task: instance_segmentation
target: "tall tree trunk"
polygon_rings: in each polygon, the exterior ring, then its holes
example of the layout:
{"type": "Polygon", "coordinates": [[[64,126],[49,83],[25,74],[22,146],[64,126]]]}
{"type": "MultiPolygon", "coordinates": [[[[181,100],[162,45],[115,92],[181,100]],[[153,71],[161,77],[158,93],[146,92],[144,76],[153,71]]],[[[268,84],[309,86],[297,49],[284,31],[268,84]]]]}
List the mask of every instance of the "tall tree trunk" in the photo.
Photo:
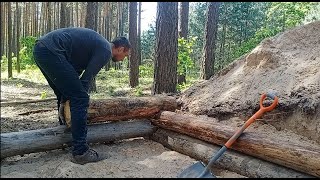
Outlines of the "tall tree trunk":
{"type": "Polygon", "coordinates": [[[129,60],[130,69],[129,74],[130,82],[130,86],[133,88],[137,86],[138,86],[139,82],[138,83],[139,77],[139,63],[138,59],[137,42],[137,2],[130,2],[129,5],[129,40],[132,46],[130,55],[129,60]]]}
{"type": "Polygon", "coordinates": [[[113,18],[112,13],[113,15],[112,11],[113,13],[112,8],[112,2],[108,2],[108,13],[107,11],[108,17],[108,22],[107,24],[108,28],[107,26],[108,30],[108,36],[109,40],[112,40],[113,37],[112,36],[113,27],[112,26],[112,18],[113,20],[112,16],[113,18]]]}
{"type": "Polygon", "coordinates": [[[87,8],[86,4],[89,4],[87,3],[83,3],[82,6],[82,13],[81,14],[82,18],[81,16],[82,21],[81,22],[81,26],[84,27],[86,23],[85,19],[86,21],[87,11],[86,12],[87,8]]]}
{"type": "Polygon", "coordinates": [[[109,25],[110,27],[109,23],[110,25],[109,21],[110,15],[108,14],[110,14],[109,10],[110,12],[109,6],[109,2],[105,2],[105,15],[104,13],[105,19],[104,18],[105,22],[105,28],[104,26],[105,30],[106,38],[109,42],[111,40],[110,35],[110,31],[108,30],[110,29],[109,25]]]}
{"type": "Polygon", "coordinates": [[[245,14],[246,12],[245,17],[245,24],[243,32],[244,32],[244,39],[243,37],[244,41],[245,42],[246,42],[248,38],[247,35],[248,37],[247,33],[248,33],[249,26],[248,28],[249,18],[249,13],[250,3],[252,2],[248,2],[248,5],[245,6],[245,14]]]}
{"type": "MultiPolygon", "coordinates": [[[[122,36],[123,32],[122,21],[122,4],[124,3],[120,2],[117,2],[117,22],[116,27],[117,25],[117,31],[116,36],[122,36]]],[[[114,62],[115,69],[120,69],[121,67],[122,62],[116,62],[115,64],[114,62]]],[[[127,64],[130,65],[130,62],[127,64]]]]}
{"type": "Polygon", "coordinates": [[[73,27],[74,27],[74,23],[75,25],[74,20],[74,8],[73,10],[74,3],[73,2],[69,2],[71,3],[70,10],[70,16],[69,14],[70,18],[70,26],[73,27]]]}
{"type": "MultiPolygon", "coordinates": [[[[113,25],[114,29],[112,39],[118,36],[119,36],[119,24],[118,26],[119,22],[119,7],[118,9],[119,2],[114,2],[112,7],[114,7],[111,9],[116,9],[116,17],[115,17],[112,19],[116,18],[115,19],[114,21],[110,21],[115,23],[113,25]]],[[[110,61],[114,68],[114,69],[118,69],[117,64],[117,63],[110,61]]]]}
{"type": "MultiPolygon", "coordinates": [[[[106,37],[108,41],[111,41],[111,32],[112,28],[110,27],[111,25],[110,21],[111,15],[111,11],[110,7],[111,3],[110,5],[111,2],[105,2],[105,25],[106,37]]],[[[110,60],[105,66],[105,70],[108,71],[110,67],[110,60]]]]}
{"type": "Polygon", "coordinates": [[[17,14],[16,12],[17,18],[17,22],[16,24],[17,28],[16,26],[17,30],[17,39],[16,43],[17,55],[17,64],[16,69],[19,74],[20,72],[20,57],[19,53],[20,49],[20,35],[21,29],[20,25],[21,21],[21,13],[20,9],[19,4],[20,3],[16,2],[16,6],[17,8],[16,10],[17,14]]]}
{"type": "Polygon", "coordinates": [[[1,42],[0,57],[5,54],[4,52],[5,48],[4,50],[5,46],[5,10],[4,8],[5,2],[0,2],[1,14],[1,33],[0,31],[1,35],[1,42]]]}
{"type": "Polygon", "coordinates": [[[40,2],[34,2],[34,33],[33,31],[34,35],[34,36],[38,37],[39,36],[38,31],[38,3],[40,2]]]}
{"type": "MultiPolygon", "coordinates": [[[[97,25],[95,21],[97,14],[97,6],[96,2],[87,2],[87,6],[86,21],[85,27],[96,31],[97,27],[97,25]]],[[[92,83],[91,83],[89,88],[89,92],[96,92],[96,78],[93,78],[92,83]]]]}
{"type": "MultiPolygon", "coordinates": [[[[13,13],[12,11],[13,19],[12,17],[13,21],[13,24],[12,29],[13,27],[12,32],[12,52],[14,55],[15,57],[17,53],[16,44],[16,39],[17,35],[16,37],[17,32],[16,28],[17,18],[17,11],[16,9],[13,13]]],[[[17,4],[13,4],[14,6],[17,4]]]]}
{"type": "Polygon", "coordinates": [[[30,27],[29,32],[30,32],[30,36],[34,36],[34,16],[35,12],[34,7],[34,2],[30,2],[29,11],[29,17],[28,15],[29,19],[29,23],[30,27]]]}
{"type": "Polygon", "coordinates": [[[30,32],[31,36],[35,36],[34,33],[34,24],[35,10],[34,6],[35,2],[30,2],[29,16],[30,20],[30,32]]]}
{"type": "Polygon", "coordinates": [[[96,29],[95,18],[95,14],[96,10],[95,9],[96,7],[95,2],[87,2],[87,8],[85,22],[85,27],[90,29],[94,30],[96,29]]]}
{"type": "Polygon", "coordinates": [[[46,32],[45,21],[45,12],[46,14],[45,10],[45,6],[46,7],[44,2],[42,2],[41,10],[40,19],[40,24],[41,22],[40,27],[40,31],[42,35],[46,32]]]}
{"type": "MultiPolygon", "coordinates": [[[[186,39],[187,41],[188,33],[188,28],[189,10],[189,2],[181,2],[180,5],[180,27],[179,31],[180,33],[180,37],[186,39]]],[[[186,82],[186,69],[184,69],[182,73],[183,74],[178,74],[178,84],[182,84],[186,82]]]]}
{"type": "Polygon", "coordinates": [[[177,78],[177,74],[178,38],[178,2],[158,2],[157,6],[156,27],[156,54],[154,68],[154,80],[152,92],[153,94],[170,93],[176,93],[177,78]]]}
{"type": "Polygon", "coordinates": [[[60,17],[60,28],[64,28],[67,27],[67,16],[66,7],[67,9],[66,4],[68,2],[61,2],[60,17]]]}
{"type": "Polygon", "coordinates": [[[76,13],[75,11],[76,14],[74,15],[76,16],[75,19],[75,26],[78,27],[79,27],[79,2],[76,2],[75,5],[76,6],[75,9],[76,13]]]}
{"type": "Polygon", "coordinates": [[[137,46],[138,56],[139,65],[143,64],[142,63],[141,52],[141,3],[143,2],[139,2],[138,9],[138,36],[137,34],[138,38],[138,42],[137,46]]]}
{"type": "Polygon", "coordinates": [[[94,29],[96,31],[98,31],[98,17],[99,13],[98,15],[99,9],[98,2],[94,2],[94,24],[95,22],[94,29]]]}
{"type": "Polygon", "coordinates": [[[224,2],[224,9],[223,11],[222,30],[221,40],[219,54],[219,65],[220,65],[219,69],[222,69],[224,66],[225,58],[224,53],[225,55],[225,50],[226,34],[227,18],[228,17],[227,13],[228,7],[229,6],[228,2],[224,2]]]}
{"type": "Polygon", "coordinates": [[[13,77],[12,74],[12,27],[11,10],[11,2],[7,2],[8,18],[8,39],[7,37],[8,41],[8,78],[12,78],[13,77]]]}
{"type": "Polygon", "coordinates": [[[52,30],[52,26],[51,15],[52,17],[50,2],[46,2],[47,8],[47,16],[48,14],[47,18],[48,22],[47,20],[47,27],[46,30],[47,28],[46,32],[50,32],[52,30]]]}
{"type": "Polygon", "coordinates": [[[118,2],[118,7],[117,5],[118,9],[117,7],[118,11],[118,23],[119,21],[118,26],[119,32],[118,36],[123,36],[123,20],[122,22],[123,18],[123,2],[118,2]]]}
{"type": "Polygon", "coordinates": [[[72,2],[66,2],[66,12],[65,10],[66,16],[66,26],[64,27],[70,27],[71,22],[70,13],[70,8],[68,4],[72,2]]]}
{"type": "Polygon", "coordinates": [[[189,2],[181,2],[180,7],[180,27],[179,29],[180,33],[180,37],[182,37],[186,39],[187,39],[188,35],[188,27],[189,11],[189,2]]]}
{"type": "Polygon", "coordinates": [[[205,27],[205,44],[203,50],[203,59],[201,73],[201,78],[207,80],[214,74],[215,50],[215,45],[217,40],[218,18],[219,12],[218,14],[219,6],[219,2],[210,2],[208,6],[207,15],[207,19],[205,27]]]}
{"type": "Polygon", "coordinates": [[[58,29],[60,26],[60,20],[61,22],[60,17],[60,9],[61,11],[60,7],[61,3],[59,2],[55,2],[56,4],[56,14],[55,25],[55,29],[58,29]]]}
{"type": "Polygon", "coordinates": [[[24,22],[23,20],[24,24],[24,37],[29,36],[29,30],[28,32],[29,26],[29,19],[28,21],[29,13],[28,15],[29,11],[29,3],[31,2],[27,2],[25,3],[24,18],[24,22]]]}
{"type": "Polygon", "coordinates": [[[56,23],[55,19],[57,18],[56,15],[56,2],[51,3],[53,4],[53,9],[52,13],[53,19],[53,29],[56,29],[56,23]]]}

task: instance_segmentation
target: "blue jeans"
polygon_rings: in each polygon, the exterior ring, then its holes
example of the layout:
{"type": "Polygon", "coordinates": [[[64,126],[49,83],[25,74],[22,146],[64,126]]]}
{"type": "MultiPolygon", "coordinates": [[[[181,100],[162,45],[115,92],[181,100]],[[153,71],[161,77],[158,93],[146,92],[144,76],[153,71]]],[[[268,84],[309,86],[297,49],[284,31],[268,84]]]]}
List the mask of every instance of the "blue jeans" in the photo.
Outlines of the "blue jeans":
{"type": "Polygon", "coordinates": [[[34,54],[35,61],[38,66],[56,95],[58,100],[58,108],[60,104],[61,96],[69,100],[70,100],[71,123],[72,143],[73,147],[72,154],[75,155],[80,155],[87,151],[89,147],[87,143],[87,111],[89,104],[89,96],[82,84],[79,78],[79,74],[75,70],[69,62],[63,52],[52,52],[42,44],[38,41],[34,47],[33,56],[34,54]]]}

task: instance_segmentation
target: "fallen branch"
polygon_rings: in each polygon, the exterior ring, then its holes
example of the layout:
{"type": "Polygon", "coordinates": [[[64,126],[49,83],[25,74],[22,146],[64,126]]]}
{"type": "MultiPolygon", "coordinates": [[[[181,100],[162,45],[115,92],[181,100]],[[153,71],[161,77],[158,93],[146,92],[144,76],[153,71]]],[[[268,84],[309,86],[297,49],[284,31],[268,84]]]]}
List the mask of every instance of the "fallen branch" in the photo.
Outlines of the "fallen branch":
{"type": "MultiPolygon", "coordinates": [[[[286,167],[280,166],[276,164],[266,161],[231,150],[227,150],[214,164],[213,167],[217,167],[229,170],[250,178],[307,178],[314,177],[307,174],[302,173],[286,167]]],[[[151,139],[162,144],[168,148],[204,162],[207,164],[209,160],[221,147],[221,146],[214,145],[191,137],[189,136],[178,133],[160,128],[151,136],[151,139]]],[[[213,168],[210,172],[214,172],[213,168]]],[[[182,171],[185,169],[181,169],[181,173],[182,171]]]]}
{"type": "MultiPolygon", "coordinates": [[[[244,132],[237,140],[231,148],[240,152],[256,157],[302,172],[319,177],[320,175],[320,146],[311,146],[301,140],[298,144],[293,142],[288,139],[284,140],[280,139],[274,139],[268,136],[252,132],[244,132]]],[[[173,112],[163,111],[161,114],[159,119],[152,120],[152,123],[162,128],[167,129],[191,136],[205,141],[219,145],[224,145],[234,133],[237,129],[210,121],[209,118],[205,120],[197,117],[179,114],[173,112]]]]}
{"type": "Polygon", "coordinates": [[[16,105],[23,104],[33,103],[44,102],[55,100],[57,99],[55,98],[46,98],[48,99],[33,100],[22,101],[8,102],[1,102],[1,107],[16,105]]]}
{"type": "MultiPolygon", "coordinates": [[[[66,128],[65,126],[58,126],[58,127],[43,129],[19,132],[1,133],[1,159],[12,156],[45,151],[66,147],[71,145],[72,138],[71,132],[65,132],[66,128]]],[[[137,137],[149,136],[154,132],[156,128],[151,125],[150,121],[144,120],[137,120],[135,121],[131,121],[115,122],[99,124],[93,124],[88,126],[88,130],[87,139],[89,143],[107,142],[137,137]]]]}

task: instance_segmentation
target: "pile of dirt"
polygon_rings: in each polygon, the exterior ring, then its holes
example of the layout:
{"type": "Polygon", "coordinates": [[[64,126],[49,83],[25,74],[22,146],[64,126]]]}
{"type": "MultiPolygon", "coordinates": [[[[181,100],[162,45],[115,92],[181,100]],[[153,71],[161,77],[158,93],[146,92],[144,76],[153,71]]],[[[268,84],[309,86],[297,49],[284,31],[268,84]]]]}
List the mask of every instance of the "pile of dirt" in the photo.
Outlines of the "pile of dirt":
{"type": "Polygon", "coordinates": [[[269,92],[274,92],[279,98],[279,103],[276,109],[266,114],[263,118],[270,124],[278,130],[290,130],[311,140],[320,143],[320,21],[316,21],[281,33],[274,37],[266,39],[248,54],[241,57],[225,69],[214,76],[209,80],[200,82],[196,84],[187,90],[181,95],[180,99],[183,103],[182,110],[197,115],[206,115],[217,118],[220,121],[233,119],[233,117],[242,117],[241,119],[245,120],[259,109],[259,101],[262,93],[269,92]]]}

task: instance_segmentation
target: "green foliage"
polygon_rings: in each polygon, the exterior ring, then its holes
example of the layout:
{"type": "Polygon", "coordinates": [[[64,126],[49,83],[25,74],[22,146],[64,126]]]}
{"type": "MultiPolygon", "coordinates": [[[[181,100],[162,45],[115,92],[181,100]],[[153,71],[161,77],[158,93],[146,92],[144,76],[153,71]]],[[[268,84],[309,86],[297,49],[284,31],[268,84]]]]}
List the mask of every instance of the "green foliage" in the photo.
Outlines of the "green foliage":
{"type": "Polygon", "coordinates": [[[153,77],[154,70],[153,66],[152,66],[149,64],[142,64],[144,65],[140,65],[139,68],[139,77],[142,78],[148,78],[153,77]]]}
{"type": "Polygon", "coordinates": [[[257,31],[254,37],[253,37],[241,45],[239,48],[235,49],[233,56],[235,58],[237,58],[249,52],[255,48],[261,41],[265,39],[273,36],[277,34],[277,31],[273,29],[262,29],[258,31],[257,31]]]}
{"type": "MultiPolygon", "coordinates": [[[[249,52],[259,44],[263,40],[270,37],[274,36],[279,33],[289,28],[299,25],[305,17],[305,16],[310,10],[313,5],[308,2],[268,2],[262,3],[242,2],[228,4],[233,7],[228,9],[233,9],[231,13],[239,12],[236,14],[240,14],[240,17],[235,16],[231,16],[232,18],[228,19],[227,24],[231,31],[227,37],[226,41],[231,45],[230,52],[226,52],[231,55],[230,56],[231,61],[249,52]],[[251,16],[245,15],[246,10],[249,10],[252,15],[251,16]],[[245,27],[245,29],[239,28],[237,27],[245,27]],[[244,37],[243,32],[246,32],[245,36],[244,37]],[[234,25],[239,26],[234,28],[234,25]]],[[[230,62],[228,59],[223,62],[230,62]]],[[[217,43],[221,43],[220,38],[217,43]]]]}
{"type": "Polygon", "coordinates": [[[304,24],[315,21],[320,20],[320,3],[318,2],[312,2],[310,5],[310,10],[306,15],[302,23],[304,24]]]}
{"type": "Polygon", "coordinates": [[[1,71],[5,71],[7,68],[8,60],[6,56],[4,55],[2,55],[1,60],[1,71]]]}
{"type": "Polygon", "coordinates": [[[134,90],[134,95],[138,97],[143,96],[143,88],[141,86],[137,86],[134,90]]]}
{"type": "Polygon", "coordinates": [[[187,83],[177,84],[177,91],[180,92],[184,91],[185,90],[192,86],[192,82],[191,81],[187,81],[187,83]]]}
{"type": "Polygon", "coordinates": [[[19,50],[20,62],[20,67],[21,69],[25,69],[31,66],[35,66],[35,64],[33,54],[33,48],[35,44],[35,42],[37,38],[32,36],[28,36],[20,39],[21,47],[23,47],[19,50]]]}
{"type": "Polygon", "coordinates": [[[288,28],[291,28],[295,26],[300,24],[310,10],[312,6],[314,6],[315,5],[310,2],[285,2],[287,3],[281,2],[272,2],[270,9],[269,8],[267,16],[269,23],[270,25],[271,23],[271,27],[280,30],[278,31],[282,31],[288,28]]]}
{"type": "Polygon", "coordinates": [[[156,34],[155,27],[152,25],[150,25],[148,30],[143,32],[141,36],[141,53],[142,59],[154,59],[155,50],[156,34]]]}
{"type": "Polygon", "coordinates": [[[17,83],[16,87],[17,86],[19,88],[23,87],[23,84],[21,83],[17,83]]]}
{"type": "Polygon", "coordinates": [[[108,93],[110,96],[114,96],[116,87],[115,87],[111,85],[110,85],[108,89],[108,93]]]}
{"type": "Polygon", "coordinates": [[[45,91],[41,92],[41,94],[40,98],[43,99],[47,98],[47,93],[48,92],[45,91]]]}
{"type": "Polygon", "coordinates": [[[193,53],[193,50],[195,42],[197,39],[197,37],[190,37],[189,40],[182,37],[178,39],[178,64],[177,62],[178,70],[178,74],[181,75],[186,74],[186,72],[194,66],[194,64],[191,58],[191,54],[193,53]]]}
{"type": "Polygon", "coordinates": [[[191,59],[195,59],[197,60],[201,59],[202,49],[204,41],[204,32],[206,20],[206,15],[207,3],[205,2],[191,2],[190,5],[189,27],[188,32],[189,30],[189,36],[194,37],[198,37],[196,40],[194,48],[191,59]]]}

